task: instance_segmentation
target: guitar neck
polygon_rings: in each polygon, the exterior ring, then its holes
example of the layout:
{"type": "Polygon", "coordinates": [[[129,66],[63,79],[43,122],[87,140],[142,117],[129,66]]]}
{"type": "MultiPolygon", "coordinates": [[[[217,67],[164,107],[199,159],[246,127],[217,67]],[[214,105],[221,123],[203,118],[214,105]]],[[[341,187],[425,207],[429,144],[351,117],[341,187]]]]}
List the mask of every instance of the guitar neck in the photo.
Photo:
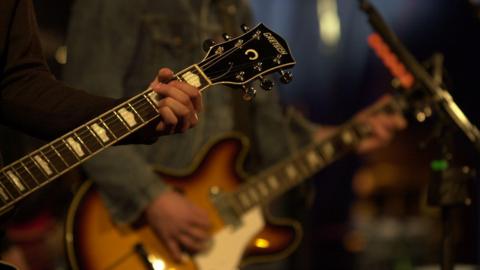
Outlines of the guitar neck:
{"type": "MultiPolygon", "coordinates": [[[[254,207],[267,203],[315,174],[333,162],[356,149],[360,142],[371,135],[371,130],[369,126],[363,123],[352,121],[343,125],[332,135],[320,142],[313,143],[299,151],[290,157],[277,164],[250,178],[246,182],[241,188],[230,194],[229,198],[235,210],[238,214],[244,214],[254,207]]],[[[402,111],[406,106],[405,100],[397,98],[387,104],[377,108],[372,108],[371,113],[402,111]]]]}
{"type": "MultiPolygon", "coordinates": [[[[10,209],[18,201],[81,163],[85,161],[139,129],[158,117],[157,103],[159,99],[156,93],[149,89],[133,97],[81,126],[11,164],[3,168],[0,172],[0,212],[10,209]]],[[[212,84],[197,65],[193,65],[175,75],[176,79],[186,82],[202,90],[203,90],[212,84]]]]}

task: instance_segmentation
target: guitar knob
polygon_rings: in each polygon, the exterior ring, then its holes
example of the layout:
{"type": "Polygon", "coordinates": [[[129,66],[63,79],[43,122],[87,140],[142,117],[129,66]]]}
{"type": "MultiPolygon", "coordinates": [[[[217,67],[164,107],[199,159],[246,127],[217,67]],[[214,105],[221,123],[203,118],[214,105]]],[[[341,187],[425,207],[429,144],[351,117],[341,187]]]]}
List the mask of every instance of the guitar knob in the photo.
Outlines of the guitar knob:
{"type": "Polygon", "coordinates": [[[272,80],[266,79],[261,79],[260,87],[265,90],[268,91],[272,90],[274,85],[274,82],[272,80]]]}
{"type": "Polygon", "coordinates": [[[281,76],[280,80],[283,84],[287,84],[291,82],[293,80],[293,76],[291,72],[287,72],[283,70],[281,70],[281,76]]]}
{"type": "Polygon", "coordinates": [[[241,26],[241,30],[244,32],[248,32],[250,29],[246,24],[242,24],[241,26]]]}
{"type": "Polygon", "coordinates": [[[223,32],[222,37],[227,41],[233,38],[231,37],[233,36],[228,35],[230,34],[224,33],[223,32]]]}
{"type": "Polygon", "coordinates": [[[216,42],[212,39],[207,39],[203,42],[203,46],[202,47],[205,52],[208,52],[210,48],[216,44],[216,42]]]}
{"type": "Polygon", "coordinates": [[[242,98],[246,101],[250,101],[255,97],[256,93],[256,89],[254,87],[250,86],[251,87],[245,87],[244,85],[242,93],[242,98]]]}

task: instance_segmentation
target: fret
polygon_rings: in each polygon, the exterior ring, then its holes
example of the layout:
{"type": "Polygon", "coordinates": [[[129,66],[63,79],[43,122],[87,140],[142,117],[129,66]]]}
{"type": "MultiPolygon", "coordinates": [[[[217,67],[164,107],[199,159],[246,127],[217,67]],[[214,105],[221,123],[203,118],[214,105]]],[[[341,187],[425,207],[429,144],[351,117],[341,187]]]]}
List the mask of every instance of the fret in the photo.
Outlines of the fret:
{"type": "Polygon", "coordinates": [[[33,160],[41,170],[41,172],[45,175],[46,179],[44,180],[48,179],[49,176],[53,174],[53,172],[50,167],[48,163],[37,154],[39,151],[32,153],[33,157],[32,158],[33,160]]]}
{"type": "Polygon", "coordinates": [[[298,172],[294,164],[292,163],[285,167],[285,172],[288,177],[288,180],[293,181],[298,177],[298,172]]]}
{"type": "Polygon", "coordinates": [[[330,162],[333,158],[335,153],[335,149],[331,141],[328,141],[320,145],[320,152],[321,152],[323,157],[326,162],[330,162]]]}
{"type": "Polygon", "coordinates": [[[207,76],[204,73],[202,69],[196,65],[194,65],[177,74],[176,78],[180,81],[183,81],[199,89],[207,85],[211,85],[211,82],[207,76]]]}
{"type": "Polygon", "coordinates": [[[341,131],[341,139],[344,145],[350,145],[354,143],[356,138],[354,132],[353,132],[349,129],[345,129],[341,131]]]}
{"type": "Polygon", "coordinates": [[[3,185],[0,184],[0,197],[2,200],[2,201],[6,202],[10,201],[10,197],[11,198],[9,194],[8,194],[6,190],[3,186],[3,185]]]}
{"type": "Polygon", "coordinates": [[[270,193],[270,192],[267,186],[263,181],[259,181],[259,183],[257,183],[258,191],[259,189],[260,193],[263,197],[267,197],[270,193]]]}
{"type": "Polygon", "coordinates": [[[124,118],[120,116],[117,111],[113,111],[113,113],[117,118],[124,126],[125,127],[129,130],[131,130],[131,128],[127,122],[123,119],[124,118]]]}
{"type": "Polygon", "coordinates": [[[112,116],[108,117],[109,121],[107,122],[106,118],[101,117],[101,119],[104,124],[108,129],[113,134],[116,139],[121,137],[129,132],[129,128],[122,121],[118,116],[116,113],[112,113],[112,116]]]}
{"type": "Polygon", "coordinates": [[[259,197],[257,192],[254,187],[255,186],[250,185],[248,188],[248,193],[253,203],[255,203],[259,202],[260,197],[259,197]]]}
{"type": "Polygon", "coordinates": [[[25,185],[30,189],[31,189],[37,186],[37,183],[33,176],[29,173],[28,169],[25,167],[20,163],[16,163],[10,166],[17,172],[17,173],[22,180],[25,185]]]}
{"type": "Polygon", "coordinates": [[[249,197],[246,192],[242,192],[238,194],[239,198],[239,202],[240,201],[243,208],[245,210],[249,209],[251,202],[249,197]]]}
{"type": "Polygon", "coordinates": [[[270,186],[272,190],[276,190],[278,189],[280,185],[278,180],[276,176],[275,175],[271,175],[267,178],[267,182],[269,186],[270,186]]]}
{"type": "MultiPolygon", "coordinates": [[[[82,139],[79,135],[78,137],[78,132],[81,130],[77,130],[77,131],[70,133],[73,134],[75,136],[77,140],[76,140],[72,138],[73,140],[77,142],[81,149],[85,149],[90,155],[92,152],[92,151],[88,146],[82,139]]],[[[87,132],[86,134],[88,134],[87,132]]]]}
{"type": "Polygon", "coordinates": [[[3,186],[7,191],[11,198],[15,198],[21,195],[21,193],[18,189],[12,182],[5,174],[6,173],[2,173],[0,179],[0,181],[3,186]]]}
{"type": "Polygon", "coordinates": [[[87,149],[90,153],[91,154],[96,152],[104,147],[99,141],[97,137],[92,133],[88,127],[89,126],[81,127],[85,130],[81,131],[77,131],[77,134],[83,134],[80,138],[83,143],[87,149]]]}
{"type": "Polygon", "coordinates": [[[16,189],[21,193],[22,193],[28,190],[27,189],[26,187],[20,178],[20,177],[16,171],[11,167],[9,167],[4,173],[16,189]]]}
{"type": "Polygon", "coordinates": [[[352,127],[352,131],[353,131],[357,134],[360,139],[362,139],[369,136],[372,132],[372,130],[370,126],[365,124],[361,125],[353,125],[352,127]]]}
{"type": "Polygon", "coordinates": [[[98,119],[105,128],[112,136],[115,139],[119,138],[115,135],[115,134],[105,122],[100,118],[98,119]]]}
{"type": "Polygon", "coordinates": [[[156,101],[157,96],[155,92],[151,91],[146,95],[144,94],[143,96],[145,99],[157,113],[159,112],[158,107],[156,105],[158,101],[156,101]],[[153,98],[153,100],[150,99],[153,98]]]}
{"type": "Polygon", "coordinates": [[[147,98],[152,105],[158,113],[158,107],[160,100],[160,99],[157,93],[153,91],[152,91],[147,94],[147,98]]]}
{"type": "Polygon", "coordinates": [[[316,150],[316,148],[312,148],[308,150],[307,151],[306,156],[307,162],[313,170],[323,165],[323,161],[320,155],[316,150]]]}
{"type": "Polygon", "coordinates": [[[55,167],[57,171],[57,172],[61,172],[68,168],[70,166],[69,165],[63,158],[55,148],[53,145],[50,145],[48,146],[50,150],[48,153],[50,153],[50,155],[46,154],[53,165],[53,167],[55,167]]]}
{"type": "Polygon", "coordinates": [[[127,126],[128,128],[133,129],[137,126],[138,126],[139,120],[138,116],[135,115],[135,113],[124,107],[116,111],[117,114],[123,121],[127,126]]]}
{"type": "Polygon", "coordinates": [[[71,137],[66,137],[68,138],[62,139],[63,142],[73,154],[74,154],[78,161],[80,161],[85,154],[80,144],[71,137]]]}
{"type": "Polygon", "coordinates": [[[143,123],[145,122],[145,118],[144,120],[143,118],[133,106],[129,103],[127,105],[129,106],[130,110],[131,111],[136,115],[139,120],[143,123]]]}
{"type": "Polygon", "coordinates": [[[69,167],[75,165],[79,160],[70,147],[66,144],[64,140],[58,140],[52,144],[52,147],[56,149],[56,150],[69,167]]]}
{"type": "Polygon", "coordinates": [[[33,180],[31,186],[32,187],[36,186],[39,182],[40,183],[35,176],[26,165],[23,160],[20,160],[19,165],[27,172],[30,177],[25,179],[29,179],[33,180]]]}
{"type": "MultiPolygon", "coordinates": [[[[99,149],[96,150],[98,150],[102,148],[103,148],[104,144],[104,142],[102,140],[95,131],[93,131],[91,127],[88,125],[85,126],[86,128],[95,139],[98,143],[98,145],[100,145],[99,149]]],[[[96,125],[98,126],[99,125],[95,123],[95,125],[96,125]]],[[[106,137],[108,138],[108,136],[106,137]]],[[[108,139],[106,140],[108,141],[108,139]]],[[[104,131],[105,133],[105,130],[104,131]]]]}
{"type": "Polygon", "coordinates": [[[147,121],[154,118],[154,117],[158,116],[158,110],[156,106],[152,103],[146,95],[141,95],[143,96],[138,97],[139,101],[131,102],[135,104],[136,105],[132,105],[140,116],[140,117],[146,121],[147,121]]]}
{"type": "Polygon", "coordinates": [[[294,163],[297,169],[299,175],[299,179],[297,180],[303,180],[301,179],[306,178],[311,175],[312,171],[313,170],[310,170],[307,164],[306,157],[303,155],[299,155],[301,156],[296,157],[294,161],[294,163]]]}
{"type": "MultiPolygon", "coordinates": [[[[53,164],[49,158],[41,151],[43,150],[39,150],[35,153],[39,153],[40,155],[38,156],[42,157],[43,162],[41,163],[45,163],[48,168],[53,168],[53,170],[57,173],[59,172],[55,166],[52,166],[53,164]]],[[[53,174],[53,171],[51,169],[50,170],[51,173],[48,175],[53,174]]]]}
{"type": "Polygon", "coordinates": [[[239,216],[243,213],[245,209],[242,206],[241,202],[239,201],[238,194],[234,193],[233,192],[233,196],[229,196],[227,197],[229,205],[231,206],[235,213],[239,216]]]}
{"type": "Polygon", "coordinates": [[[29,170],[35,178],[35,179],[37,182],[38,185],[48,179],[48,175],[47,177],[44,172],[40,169],[31,156],[27,156],[24,160],[24,163],[25,165],[29,170]]]}
{"type": "Polygon", "coordinates": [[[106,144],[111,140],[109,136],[109,135],[115,138],[115,136],[109,129],[104,122],[100,119],[99,118],[99,123],[106,128],[102,128],[98,123],[94,123],[90,125],[90,127],[95,133],[100,140],[105,144],[106,144]]]}

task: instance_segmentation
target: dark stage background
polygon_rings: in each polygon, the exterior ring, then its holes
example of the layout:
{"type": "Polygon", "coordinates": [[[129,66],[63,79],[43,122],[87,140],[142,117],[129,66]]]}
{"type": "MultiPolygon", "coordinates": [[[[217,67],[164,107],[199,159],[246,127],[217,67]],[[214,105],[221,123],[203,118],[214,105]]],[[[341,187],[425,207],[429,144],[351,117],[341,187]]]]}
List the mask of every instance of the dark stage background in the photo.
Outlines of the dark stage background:
{"type": "MultiPolygon", "coordinates": [[[[302,221],[306,234],[298,251],[283,263],[285,269],[415,269],[419,266],[436,264],[439,260],[441,230],[439,210],[426,205],[426,187],[432,176],[430,165],[439,146],[433,142],[420,150],[419,144],[426,141],[434,125],[433,119],[420,124],[410,118],[409,128],[397,135],[391,145],[366,156],[349,156],[334,164],[316,176],[314,180],[292,194],[291,214],[302,221]]],[[[295,106],[312,121],[322,124],[340,124],[390,90],[391,76],[367,45],[366,39],[371,30],[364,14],[357,9],[357,0],[251,0],[256,20],[264,22],[287,39],[298,63],[294,70],[295,80],[280,91],[283,104],[295,106]]],[[[454,98],[474,124],[480,124],[479,96],[480,32],[480,13],[474,2],[439,0],[378,0],[373,2],[403,41],[418,59],[425,61],[435,52],[441,52],[445,58],[446,81],[454,98]]],[[[68,48],[63,48],[72,0],[35,0],[43,46],[52,71],[61,79],[62,66],[68,59],[68,48]]],[[[465,264],[477,264],[479,256],[478,241],[478,184],[473,185],[473,203],[470,207],[457,209],[455,235],[457,248],[456,253],[458,261],[465,264]]],[[[24,215],[19,215],[17,223],[24,223],[42,208],[55,224],[62,224],[62,214],[81,173],[75,172],[66,179],[57,181],[53,189],[66,191],[60,198],[38,195],[36,199],[45,203],[27,206],[24,215]],[[56,204],[55,211],[44,210],[56,204]]],[[[12,160],[41,143],[22,137],[24,149],[10,149],[9,145],[20,140],[17,134],[6,131],[2,133],[2,151],[6,152],[7,161],[12,160]]],[[[459,135],[455,139],[455,153],[459,160],[478,168],[479,155],[473,152],[463,136],[459,135]]],[[[59,242],[61,226],[51,225],[46,230],[59,242]]],[[[61,270],[64,266],[61,257],[54,257],[51,264],[61,270]]],[[[61,249],[61,244],[47,242],[43,236],[43,243],[53,250],[61,249]]],[[[23,244],[27,249],[33,240],[23,244]]]]}

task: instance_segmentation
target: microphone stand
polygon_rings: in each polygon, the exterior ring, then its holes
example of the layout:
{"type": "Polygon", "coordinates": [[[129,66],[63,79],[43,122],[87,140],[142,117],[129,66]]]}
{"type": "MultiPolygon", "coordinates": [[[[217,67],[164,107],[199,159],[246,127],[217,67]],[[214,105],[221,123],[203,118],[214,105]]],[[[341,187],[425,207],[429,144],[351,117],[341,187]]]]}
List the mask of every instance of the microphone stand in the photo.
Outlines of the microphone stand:
{"type": "Polygon", "coordinates": [[[414,77],[416,83],[424,92],[440,121],[436,122],[437,127],[434,136],[441,146],[438,159],[433,161],[431,165],[434,175],[430,181],[427,196],[429,204],[441,207],[443,231],[441,258],[441,270],[454,270],[454,254],[455,246],[453,236],[453,229],[455,221],[453,214],[455,208],[462,205],[467,205],[471,203],[469,186],[475,175],[475,171],[467,166],[452,166],[453,159],[452,144],[454,127],[458,127],[480,154],[480,132],[468,119],[454,101],[442,82],[443,57],[439,55],[434,56],[432,60],[433,68],[433,76],[415,59],[403,45],[395,34],[387,25],[376,9],[366,0],[359,0],[361,9],[368,15],[368,20],[371,25],[414,77]]]}

